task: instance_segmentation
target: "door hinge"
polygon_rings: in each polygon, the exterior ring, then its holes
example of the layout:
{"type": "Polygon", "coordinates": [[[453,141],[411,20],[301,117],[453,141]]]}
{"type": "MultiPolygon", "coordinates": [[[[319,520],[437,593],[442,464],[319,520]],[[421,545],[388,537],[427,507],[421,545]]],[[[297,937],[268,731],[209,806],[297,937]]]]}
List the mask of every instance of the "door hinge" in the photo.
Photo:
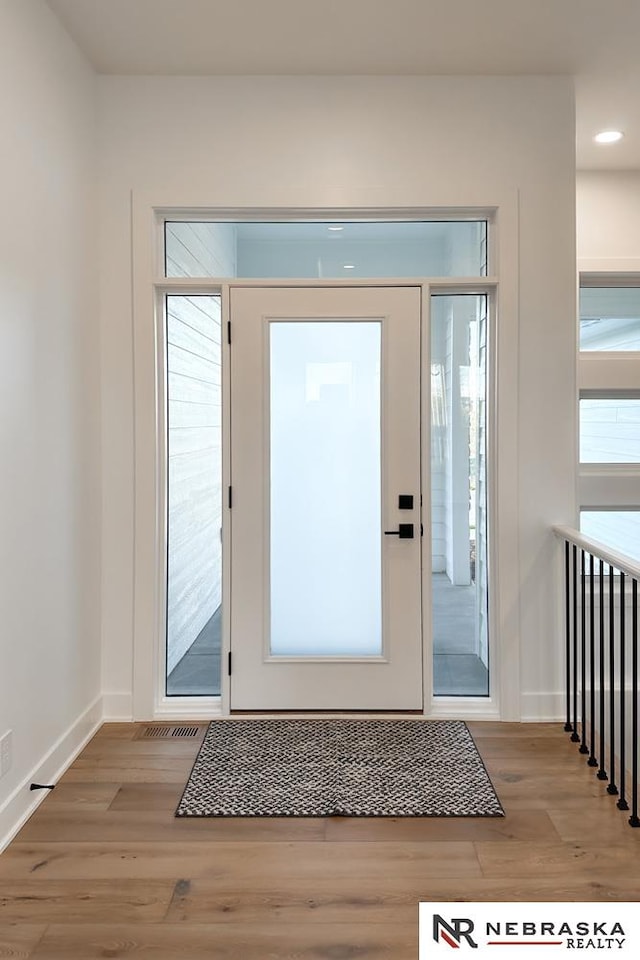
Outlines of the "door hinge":
{"type": "Polygon", "coordinates": [[[231,676],[232,670],[232,655],[231,651],[229,651],[228,656],[228,675],[231,676]]]}
{"type": "Polygon", "coordinates": [[[227,321],[227,333],[228,343],[230,346],[231,342],[231,321],[227,321]]]}
{"type": "Polygon", "coordinates": [[[228,506],[230,510],[232,507],[232,486],[228,486],[228,506]]]}
{"type": "Polygon", "coordinates": [[[422,538],[424,534],[424,530],[422,522],[420,525],[420,534],[422,538]]]}

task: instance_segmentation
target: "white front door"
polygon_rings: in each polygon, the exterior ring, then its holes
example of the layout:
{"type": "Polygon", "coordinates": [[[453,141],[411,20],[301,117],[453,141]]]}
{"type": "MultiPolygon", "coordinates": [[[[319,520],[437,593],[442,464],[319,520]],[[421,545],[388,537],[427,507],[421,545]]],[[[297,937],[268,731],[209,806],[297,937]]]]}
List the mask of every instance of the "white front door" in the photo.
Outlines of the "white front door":
{"type": "Polygon", "coordinates": [[[230,293],[231,341],[231,709],[405,710],[422,708],[420,444],[420,335],[421,291],[419,287],[232,287],[230,293]]]}

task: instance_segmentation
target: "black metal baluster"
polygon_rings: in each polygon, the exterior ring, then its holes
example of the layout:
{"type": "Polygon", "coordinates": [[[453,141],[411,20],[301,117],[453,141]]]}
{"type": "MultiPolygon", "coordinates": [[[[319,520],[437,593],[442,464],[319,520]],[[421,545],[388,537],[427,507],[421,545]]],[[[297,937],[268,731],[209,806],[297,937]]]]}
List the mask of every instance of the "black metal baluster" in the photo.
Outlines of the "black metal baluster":
{"type": "Polygon", "coordinates": [[[586,574],[585,551],[581,548],[581,744],[578,751],[582,754],[588,754],[589,750],[586,743],[586,715],[587,711],[586,706],[586,574]]]}
{"type": "Polygon", "coordinates": [[[600,558],[599,563],[599,683],[600,687],[599,702],[600,746],[599,750],[600,764],[597,776],[599,780],[607,780],[607,774],[604,766],[605,760],[605,658],[604,635],[604,561],[600,558]]]}
{"type": "Polygon", "coordinates": [[[625,795],[626,761],[626,752],[625,735],[626,731],[625,704],[625,688],[626,684],[625,667],[625,574],[620,571],[620,608],[619,612],[620,630],[620,756],[620,796],[616,804],[620,810],[629,810],[625,795]]]}
{"type": "Polygon", "coordinates": [[[577,556],[577,546],[573,543],[572,550],[573,563],[572,570],[572,575],[573,587],[572,591],[573,609],[573,725],[573,731],[570,739],[573,742],[579,742],[578,727],[578,618],[578,599],[577,576],[578,565],[577,556]]]}
{"type": "Polygon", "coordinates": [[[565,643],[566,662],[565,666],[566,680],[566,721],[564,727],[565,732],[571,732],[573,728],[571,722],[571,596],[570,585],[571,581],[570,572],[570,545],[568,539],[565,542],[565,630],[566,634],[565,643]]]}
{"type": "Polygon", "coordinates": [[[594,753],[595,747],[595,618],[594,595],[594,571],[595,563],[593,554],[589,554],[589,609],[590,613],[589,622],[589,654],[590,662],[589,667],[590,689],[590,754],[587,762],[590,767],[597,767],[598,763],[594,753]]]}
{"type": "Polygon", "coordinates": [[[633,699],[632,704],[632,812],[628,823],[633,827],[640,827],[640,819],[638,815],[638,642],[637,619],[637,579],[632,579],[632,695],[633,699]]]}
{"type": "Polygon", "coordinates": [[[612,795],[618,795],[618,789],[615,783],[615,667],[614,645],[615,639],[614,599],[615,595],[614,569],[610,564],[609,573],[609,695],[610,719],[609,728],[610,744],[610,782],[607,787],[607,792],[612,795]]]}

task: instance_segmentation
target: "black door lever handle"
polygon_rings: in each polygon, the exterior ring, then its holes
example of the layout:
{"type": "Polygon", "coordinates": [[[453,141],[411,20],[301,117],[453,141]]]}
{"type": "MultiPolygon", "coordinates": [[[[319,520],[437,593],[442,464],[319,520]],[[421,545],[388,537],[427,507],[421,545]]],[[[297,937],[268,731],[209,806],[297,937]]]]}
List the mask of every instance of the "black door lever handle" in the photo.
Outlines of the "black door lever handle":
{"type": "Polygon", "coordinates": [[[414,539],[414,523],[400,523],[398,530],[390,531],[384,531],[385,536],[393,535],[397,536],[401,539],[414,539]]]}

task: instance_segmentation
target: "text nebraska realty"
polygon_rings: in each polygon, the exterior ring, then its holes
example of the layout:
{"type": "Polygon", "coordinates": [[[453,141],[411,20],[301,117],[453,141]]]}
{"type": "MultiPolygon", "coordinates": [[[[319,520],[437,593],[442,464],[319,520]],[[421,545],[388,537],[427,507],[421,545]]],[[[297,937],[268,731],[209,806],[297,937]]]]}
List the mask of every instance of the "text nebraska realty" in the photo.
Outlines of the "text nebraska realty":
{"type": "MultiPolygon", "coordinates": [[[[486,945],[547,944],[563,945],[568,949],[622,949],[626,938],[625,931],[619,922],[610,923],[581,921],[573,923],[565,921],[557,922],[537,921],[509,921],[505,922],[485,922],[486,945]]],[[[471,947],[478,947],[474,937],[479,933],[475,931],[473,921],[465,918],[458,918],[447,923],[441,916],[434,915],[434,939],[438,940],[440,935],[452,946],[459,946],[462,942],[471,947]]]]}
{"type": "Polygon", "coordinates": [[[579,922],[572,924],[565,922],[558,923],[548,922],[508,922],[504,923],[486,923],[486,938],[498,936],[525,938],[541,936],[550,938],[563,937],[566,948],[583,949],[601,949],[622,948],[625,942],[625,933],[621,924],[617,922],[612,924],[591,922],[579,922]]]}

